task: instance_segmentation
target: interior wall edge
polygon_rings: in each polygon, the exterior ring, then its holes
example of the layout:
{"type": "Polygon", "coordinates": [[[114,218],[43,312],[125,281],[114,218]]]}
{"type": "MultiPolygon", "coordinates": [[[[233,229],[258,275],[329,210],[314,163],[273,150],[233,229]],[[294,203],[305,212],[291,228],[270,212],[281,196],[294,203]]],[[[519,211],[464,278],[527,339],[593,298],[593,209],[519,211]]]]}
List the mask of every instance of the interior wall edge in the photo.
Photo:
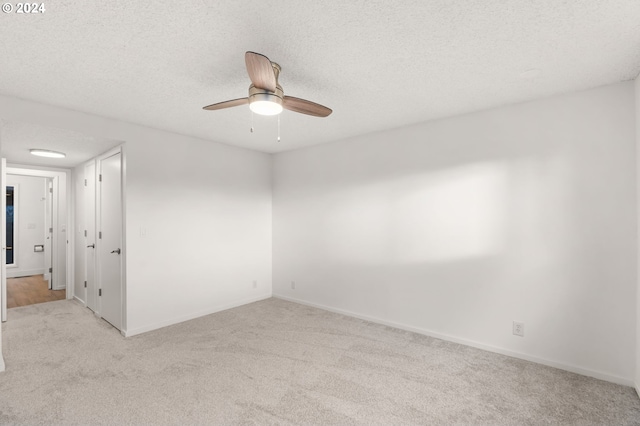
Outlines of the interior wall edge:
{"type": "MultiPolygon", "coordinates": [[[[640,398],[640,249],[639,245],[640,239],[640,213],[637,218],[636,241],[636,324],[635,322],[636,331],[635,376],[635,386],[640,398]]],[[[636,178],[636,202],[637,212],[640,212],[640,172],[639,168],[640,160],[640,74],[635,78],[634,85],[635,128],[636,134],[635,154],[636,178]]]]}
{"type": "Polygon", "coordinates": [[[583,368],[576,365],[567,364],[551,360],[528,355],[524,353],[513,351],[500,347],[485,344],[475,341],[447,334],[443,334],[426,329],[392,321],[388,321],[380,318],[361,314],[351,311],[339,309],[328,306],[274,293],[272,297],[292,302],[367,321],[435,338],[442,340],[467,346],[539,364],[614,383],[635,388],[640,396],[640,390],[633,380],[604,372],[583,368]]]}

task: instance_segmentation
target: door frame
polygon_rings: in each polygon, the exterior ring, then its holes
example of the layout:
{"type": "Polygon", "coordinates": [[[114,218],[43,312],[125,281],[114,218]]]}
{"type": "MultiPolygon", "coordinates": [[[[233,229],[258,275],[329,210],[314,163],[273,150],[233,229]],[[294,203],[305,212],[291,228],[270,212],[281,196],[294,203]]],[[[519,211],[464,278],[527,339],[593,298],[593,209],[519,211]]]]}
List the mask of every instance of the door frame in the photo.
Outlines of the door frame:
{"type": "MultiPolygon", "coordinates": [[[[19,214],[15,214],[19,212],[18,203],[20,195],[20,185],[18,184],[9,185],[7,180],[5,172],[4,179],[4,187],[6,191],[6,187],[13,186],[13,199],[14,207],[13,242],[13,264],[6,264],[6,253],[8,246],[5,247],[5,264],[7,270],[19,267],[16,254],[19,250],[20,227],[19,214]]],[[[5,227],[4,228],[5,234],[4,232],[5,238],[7,233],[6,220],[6,203],[5,205],[3,210],[5,214],[4,223],[5,227]]]]}
{"type": "MultiPolygon", "coordinates": [[[[52,258],[51,260],[52,252],[51,248],[52,238],[48,231],[51,226],[53,210],[49,204],[52,200],[53,196],[48,189],[53,186],[54,179],[44,177],[20,175],[6,172],[5,175],[5,188],[13,187],[14,196],[13,245],[13,264],[6,264],[6,275],[7,279],[19,276],[24,276],[24,273],[35,274],[39,273],[32,268],[24,269],[23,259],[20,257],[24,254],[21,240],[23,233],[21,219],[38,215],[44,225],[41,229],[41,234],[44,244],[44,254],[43,265],[41,269],[45,279],[48,283],[49,290],[53,282],[48,271],[51,266],[52,258]],[[40,195],[46,197],[46,202],[42,205],[40,210],[32,205],[25,211],[24,200],[22,197],[21,177],[33,178],[38,180],[42,183],[40,195]]],[[[5,220],[5,236],[8,235],[8,230],[7,223],[5,220]]],[[[5,256],[8,254],[8,244],[5,256]]]]}
{"type": "MultiPolygon", "coordinates": [[[[2,190],[2,200],[0,203],[0,222],[0,247],[3,247],[0,251],[0,322],[6,317],[6,252],[5,248],[6,242],[5,238],[6,214],[6,199],[5,190],[2,190]]],[[[6,176],[5,172],[6,168],[6,162],[5,158],[0,158],[0,188],[5,188],[6,184],[6,176]]],[[[2,327],[0,323],[0,373],[1,372],[5,371],[5,364],[3,356],[2,343],[2,327]]]]}
{"type": "MultiPolygon", "coordinates": [[[[6,186],[6,174],[50,178],[54,180],[54,187],[59,189],[54,192],[54,216],[59,228],[55,233],[54,242],[63,239],[66,256],[65,268],[66,282],[64,287],[66,291],[66,299],[72,298],[74,278],[72,240],[69,236],[73,234],[71,179],[71,170],[67,169],[43,167],[28,165],[6,164],[3,158],[2,189],[6,186]],[[63,186],[62,181],[66,192],[66,217],[64,221],[59,220],[60,196],[60,190],[63,186]]],[[[7,317],[6,310],[6,248],[2,252],[2,295],[1,299],[2,321],[6,321],[7,317]]],[[[61,275],[58,261],[61,244],[57,243],[51,251],[54,264],[53,269],[53,283],[60,282],[61,275]]],[[[6,219],[6,213],[5,208],[6,200],[2,201],[2,235],[5,235],[6,219]]],[[[2,247],[5,248],[6,242],[2,240],[2,247]]]]}
{"type": "MultiPolygon", "coordinates": [[[[0,258],[0,322],[5,322],[7,317],[6,274],[6,214],[6,158],[0,158],[0,187],[2,190],[2,198],[0,201],[0,235],[2,239],[0,242],[2,248],[0,258]]],[[[0,350],[0,362],[2,362],[2,366],[4,369],[4,363],[0,350]]]]}

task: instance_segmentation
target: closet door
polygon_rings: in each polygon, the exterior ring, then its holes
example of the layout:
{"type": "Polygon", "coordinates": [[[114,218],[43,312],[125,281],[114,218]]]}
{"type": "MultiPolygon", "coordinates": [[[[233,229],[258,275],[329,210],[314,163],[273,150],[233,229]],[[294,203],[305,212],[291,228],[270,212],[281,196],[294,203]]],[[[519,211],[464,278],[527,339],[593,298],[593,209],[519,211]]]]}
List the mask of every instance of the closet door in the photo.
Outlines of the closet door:
{"type": "Polygon", "coordinates": [[[100,173],[98,182],[99,194],[99,216],[98,239],[99,308],[101,317],[121,331],[123,320],[123,275],[122,270],[123,240],[122,178],[121,153],[118,152],[110,156],[98,160],[100,173]]]}
{"type": "Polygon", "coordinates": [[[96,280],[96,183],[96,169],[95,162],[91,162],[85,166],[84,173],[85,178],[84,195],[85,231],[85,267],[86,299],[87,307],[98,314],[98,288],[96,280]]]}

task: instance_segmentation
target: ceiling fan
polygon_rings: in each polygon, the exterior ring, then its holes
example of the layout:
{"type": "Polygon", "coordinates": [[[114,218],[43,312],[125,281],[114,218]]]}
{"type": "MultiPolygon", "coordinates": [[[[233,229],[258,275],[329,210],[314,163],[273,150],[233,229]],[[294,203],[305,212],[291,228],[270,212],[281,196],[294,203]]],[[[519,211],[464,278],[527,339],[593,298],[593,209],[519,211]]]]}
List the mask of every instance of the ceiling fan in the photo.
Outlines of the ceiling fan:
{"type": "Polygon", "coordinates": [[[326,117],[332,113],[331,109],[319,104],[306,100],[290,96],[285,96],[282,88],[278,82],[278,78],[281,68],[277,63],[270,61],[265,55],[248,51],[245,54],[245,61],[248,74],[252,83],[249,88],[248,97],[226,101],[203,107],[204,110],[217,110],[247,104],[253,112],[263,115],[278,115],[283,109],[318,117],[326,117]]]}

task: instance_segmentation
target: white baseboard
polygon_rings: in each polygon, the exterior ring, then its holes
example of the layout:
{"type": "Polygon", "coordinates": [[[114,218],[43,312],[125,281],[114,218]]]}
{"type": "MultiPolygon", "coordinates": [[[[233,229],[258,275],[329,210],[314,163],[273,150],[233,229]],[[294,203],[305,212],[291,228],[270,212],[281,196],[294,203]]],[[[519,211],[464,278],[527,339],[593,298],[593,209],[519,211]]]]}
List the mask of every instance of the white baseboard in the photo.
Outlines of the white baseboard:
{"type": "Polygon", "coordinates": [[[240,306],[271,298],[272,294],[262,295],[262,296],[243,299],[230,303],[213,307],[212,308],[189,314],[172,318],[167,320],[137,328],[122,330],[121,332],[125,337],[129,337],[133,336],[158,329],[190,320],[240,306]]]}
{"type": "Polygon", "coordinates": [[[0,352],[0,372],[4,372],[5,370],[5,363],[2,355],[0,352]]]}
{"type": "Polygon", "coordinates": [[[635,387],[636,392],[639,398],[640,398],[640,384],[636,384],[635,387]]]}
{"type": "Polygon", "coordinates": [[[13,270],[7,269],[7,278],[25,277],[28,276],[39,275],[44,274],[44,269],[32,269],[28,270],[12,269],[13,270]]]}
{"type": "Polygon", "coordinates": [[[451,342],[465,345],[488,351],[560,369],[610,382],[636,388],[639,394],[638,388],[633,381],[614,375],[599,371],[582,368],[577,366],[537,357],[522,353],[470,340],[436,332],[430,330],[398,323],[364,315],[349,311],[309,302],[283,295],[274,294],[273,297],[321,309],[340,314],[388,326],[432,337],[451,342]]]}
{"type": "MultiPolygon", "coordinates": [[[[84,301],[75,295],[73,295],[72,299],[80,303],[85,307],[86,307],[86,305],[85,301],[84,301]]],[[[71,297],[66,297],[69,299],[71,299],[71,297]]]]}

